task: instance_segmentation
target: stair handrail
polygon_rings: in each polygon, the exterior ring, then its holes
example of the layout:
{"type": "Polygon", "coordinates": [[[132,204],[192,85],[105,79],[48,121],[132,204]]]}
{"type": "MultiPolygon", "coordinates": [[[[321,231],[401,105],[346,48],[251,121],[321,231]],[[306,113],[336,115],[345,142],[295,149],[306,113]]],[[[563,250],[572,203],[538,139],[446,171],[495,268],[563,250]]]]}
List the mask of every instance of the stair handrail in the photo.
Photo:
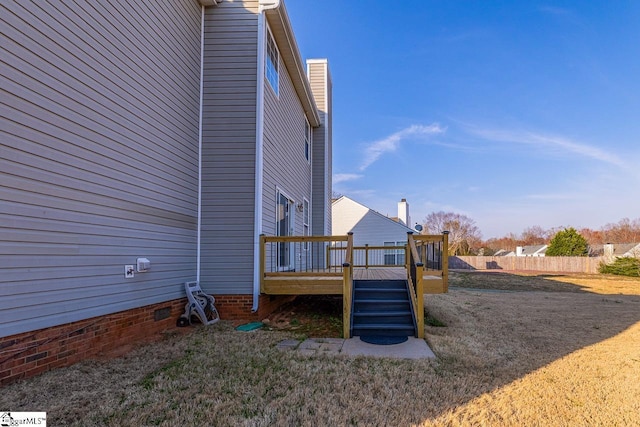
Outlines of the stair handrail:
{"type": "Polygon", "coordinates": [[[351,312],[353,288],[353,268],[352,264],[353,252],[353,232],[349,232],[347,235],[347,244],[345,258],[343,265],[343,337],[348,340],[351,336],[351,312]]]}
{"type": "Polygon", "coordinates": [[[416,326],[418,338],[424,338],[424,294],[423,271],[424,266],[419,255],[413,235],[413,232],[407,232],[407,275],[409,283],[409,288],[414,310],[414,316],[416,320],[416,326]]]}

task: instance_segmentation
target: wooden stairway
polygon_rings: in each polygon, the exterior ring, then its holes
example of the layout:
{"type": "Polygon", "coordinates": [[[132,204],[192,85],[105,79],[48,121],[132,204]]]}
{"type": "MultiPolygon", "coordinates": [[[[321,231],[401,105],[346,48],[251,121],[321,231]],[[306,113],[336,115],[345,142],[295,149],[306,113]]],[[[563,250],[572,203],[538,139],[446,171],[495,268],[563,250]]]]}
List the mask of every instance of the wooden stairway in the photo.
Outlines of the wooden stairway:
{"type": "Polygon", "coordinates": [[[407,280],[354,280],[351,327],[351,336],[380,336],[385,337],[416,336],[416,321],[414,317],[407,280]]]}

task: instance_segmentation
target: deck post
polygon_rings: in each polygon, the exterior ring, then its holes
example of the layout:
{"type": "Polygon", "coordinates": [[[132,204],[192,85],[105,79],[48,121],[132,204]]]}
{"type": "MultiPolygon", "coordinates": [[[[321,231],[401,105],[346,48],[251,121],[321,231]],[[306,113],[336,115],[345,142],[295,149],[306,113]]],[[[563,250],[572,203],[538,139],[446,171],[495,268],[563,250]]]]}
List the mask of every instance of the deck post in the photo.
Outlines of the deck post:
{"type": "Polygon", "coordinates": [[[417,328],[418,338],[424,339],[425,330],[424,329],[425,324],[424,305],[424,291],[423,266],[421,262],[416,262],[416,294],[417,328]]]}
{"type": "Polygon", "coordinates": [[[442,270],[443,290],[445,293],[448,292],[448,263],[449,265],[448,258],[449,257],[448,250],[448,239],[449,231],[443,231],[443,238],[442,261],[442,270]]]}
{"type": "Polygon", "coordinates": [[[260,258],[259,263],[260,285],[260,292],[264,294],[264,278],[265,274],[266,252],[266,238],[265,234],[260,234],[259,239],[260,248],[259,249],[259,254],[260,258]]]}
{"type": "Polygon", "coordinates": [[[353,280],[353,268],[352,264],[353,246],[353,233],[349,231],[347,238],[347,245],[345,257],[345,261],[342,266],[343,268],[343,338],[348,339],[352,337],[350,335],[351,331],[351,312],[353,280]]]}
{"type": "Polygon", "coordinates": [[[368,269],[369,267],[369,243],[365,244],[365,269],[368,269]]]}

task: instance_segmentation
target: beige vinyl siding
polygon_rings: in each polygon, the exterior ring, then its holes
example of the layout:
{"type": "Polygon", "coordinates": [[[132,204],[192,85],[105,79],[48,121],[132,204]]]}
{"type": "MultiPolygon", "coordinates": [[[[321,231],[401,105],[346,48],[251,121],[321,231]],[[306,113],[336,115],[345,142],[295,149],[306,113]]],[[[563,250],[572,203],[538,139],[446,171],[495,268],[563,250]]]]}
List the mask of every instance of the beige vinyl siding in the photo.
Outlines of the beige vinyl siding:
{"type": "Polygon", "coordinates": [[[253,284],[253,251],[255,192],[256,94],[258,20],[257,15],[258,1],[244,2],[229,2],[225,1],[207,10],[205,18],[205,43],[203,121],[203,158],[201,284],[205,291],[215,294],[252,294],[253,284]]]}
{"type": "Polygon", "coordinates": [[[308,76],[312,92],[317,105],[320,117],[321,125],[313,130],[313,153],[312,158],[313,174],[312,229],[314,235],[331,235],[331,193],[332,185],[331,181],[332,173],[332,124],[331,120],[332,114],[332,85],[327,60],[307,60],[308,76]]]}
{"type": "Polygon", "coordinates": [[[191,0],[159,3],[119,1],[108,2],[43,2],[7,1],[0,3],[0,188],[0,328],[0,337],[183,297],[182,282],[195,279],[200,37],[200,6],[191,0]],[[137,257],[148,257],[153,265],[148,273],[137,273],[133,279],[124,279],[124,264],[135,264],[137,257]]]}
{"type": "MultiPolygon", "coordinates": [[[[279,96],[275,95],[269,84],[265,82],[264,155],[263,192],[263,233],[267,235],[276,235],[276,194],[278,189],[294,200],[294,205],[302,204],[304,198],[311,200],[311,166],[305,156],[304,146],[305,138],[305,118],[304,111],[287,70],[280,57],[279,74],[279,96]]],[[[294,235],[303,235],[303,214],[294,208],[294,235]]]]}

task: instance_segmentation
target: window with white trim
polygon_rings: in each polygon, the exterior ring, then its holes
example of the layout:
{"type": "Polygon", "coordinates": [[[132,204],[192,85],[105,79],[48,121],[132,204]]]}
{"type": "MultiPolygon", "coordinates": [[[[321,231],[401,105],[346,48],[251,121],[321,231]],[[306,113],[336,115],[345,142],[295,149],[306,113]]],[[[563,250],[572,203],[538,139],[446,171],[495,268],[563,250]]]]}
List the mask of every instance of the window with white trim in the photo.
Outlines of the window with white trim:
{"type": "MultiPolygon", "coordinates": [[[[384,265],[396,265],[400,266],[405,264],[405,249],[394,248],[392,249],[384,249],[384,265]]],[[[395,246],[397,247],[406,245],[406,242],[392,242],[384,242],[383,245],[392,247],[395,246]]]]}
{"type": "Polygon", "coordinates": [[[270,31],[267,31],[266,56],[265,71],[265,75],[271,86],[276,95],[280,94],[279,93],[279,53],[274,39],[270,31]]]}

